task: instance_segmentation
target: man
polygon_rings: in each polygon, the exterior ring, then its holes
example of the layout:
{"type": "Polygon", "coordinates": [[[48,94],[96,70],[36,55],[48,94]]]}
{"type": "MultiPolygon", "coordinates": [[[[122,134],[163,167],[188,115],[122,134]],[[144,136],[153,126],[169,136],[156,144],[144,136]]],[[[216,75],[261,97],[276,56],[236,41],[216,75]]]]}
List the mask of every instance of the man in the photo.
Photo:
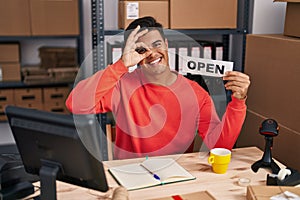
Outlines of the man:
{"type": "Polygon", "coordinates": [[[246,110],[245,100],[250,82],[248,75],[238,72],[228,72],[222,79],[227,81],[225,88],[232,91],[232,100],[228,105],[221,121],[216,113],[211,97],[204,89],[195,82],[186,78],[174,71],[170,70],[168,58],[168,42],[163,33],[162,25],[151,17],[144,17],[134,21],[128,26],[124,35],[125,46],[121,57],[117,62],[98,72],[92,76],[78,83],[71,93],[66,102],[68,109],[75,114],[84,114],[112,112],[116,121],[116,135],[114,153],[115,158],[121,159],[135,157],[161,155],[179,153],[184,153],[193,141],[196,130],[209,148],[218,147],[232,148],[238,136],[245,118],[246,110]],[[141,67],[129,74],[128,68],[137,64],[141,67]]]}

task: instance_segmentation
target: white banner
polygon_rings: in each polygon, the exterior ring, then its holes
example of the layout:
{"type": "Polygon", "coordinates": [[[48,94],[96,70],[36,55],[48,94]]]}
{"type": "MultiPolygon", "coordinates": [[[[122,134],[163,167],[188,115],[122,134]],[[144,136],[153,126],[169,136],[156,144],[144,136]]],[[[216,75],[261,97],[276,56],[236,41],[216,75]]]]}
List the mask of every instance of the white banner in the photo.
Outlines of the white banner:
{"type": "Polygon", "coordinates": [[[234,62],[216,60],[206,59],[193,57],[187,56],[181,56],[182,62],[181,61],[182,67],[182,71],[185,73],[197,74],[201,75],[217,77],[221,77],[224,76],[226,71],[232,71],[234,62]]]}

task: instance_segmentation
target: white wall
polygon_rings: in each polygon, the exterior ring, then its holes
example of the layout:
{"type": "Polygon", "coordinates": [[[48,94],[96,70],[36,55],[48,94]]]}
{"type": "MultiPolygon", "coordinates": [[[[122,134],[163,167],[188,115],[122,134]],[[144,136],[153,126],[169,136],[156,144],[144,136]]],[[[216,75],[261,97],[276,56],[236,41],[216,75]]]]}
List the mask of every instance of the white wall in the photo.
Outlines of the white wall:
{"type": "Polygon", "coordinates": [[[253,15],[253,20],[252,33],[255,34],[281,34],[283,33],[284,25],[285,14],[286,4],[285,2],[273,2],[273,0],[254,0],[253,15]]]}

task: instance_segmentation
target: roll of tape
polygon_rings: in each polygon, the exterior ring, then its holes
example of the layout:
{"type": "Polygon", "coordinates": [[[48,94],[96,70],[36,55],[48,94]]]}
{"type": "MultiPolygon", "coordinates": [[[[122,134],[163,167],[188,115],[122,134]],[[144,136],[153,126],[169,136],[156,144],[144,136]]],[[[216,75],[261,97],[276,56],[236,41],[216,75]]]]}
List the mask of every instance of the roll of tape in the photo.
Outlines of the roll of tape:
{"type": "Polygon", "coordinates": [[[282,181],[283,179],[284,181],[285,177],[291,175],[291,170],[284,168],[286,169],[281,169],[278,173],[277,178],[282,181]]]}
{"type": "Polygon", "coordinates": [[[238,184],[241,186],[248,186],[250,184],[251,180],[248,178],[241,178],[238,180],[238,184]]]}

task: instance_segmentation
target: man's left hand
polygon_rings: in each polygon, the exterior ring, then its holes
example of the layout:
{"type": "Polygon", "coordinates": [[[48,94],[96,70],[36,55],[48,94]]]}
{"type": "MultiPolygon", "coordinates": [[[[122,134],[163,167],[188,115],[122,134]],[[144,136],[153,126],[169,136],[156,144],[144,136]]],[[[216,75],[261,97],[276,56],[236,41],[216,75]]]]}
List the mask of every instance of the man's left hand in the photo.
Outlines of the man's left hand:
{"type": "Polygon", "coordinates": [[[235,71],[228,71],[223,78],[223,80],[228,81],[225,85],[225,88],[232,91],[234,97],[238,99],[245,99],[247,96],[248,89],[250,84],[250,80],[249,76],[241,72],[235,71]]]}

